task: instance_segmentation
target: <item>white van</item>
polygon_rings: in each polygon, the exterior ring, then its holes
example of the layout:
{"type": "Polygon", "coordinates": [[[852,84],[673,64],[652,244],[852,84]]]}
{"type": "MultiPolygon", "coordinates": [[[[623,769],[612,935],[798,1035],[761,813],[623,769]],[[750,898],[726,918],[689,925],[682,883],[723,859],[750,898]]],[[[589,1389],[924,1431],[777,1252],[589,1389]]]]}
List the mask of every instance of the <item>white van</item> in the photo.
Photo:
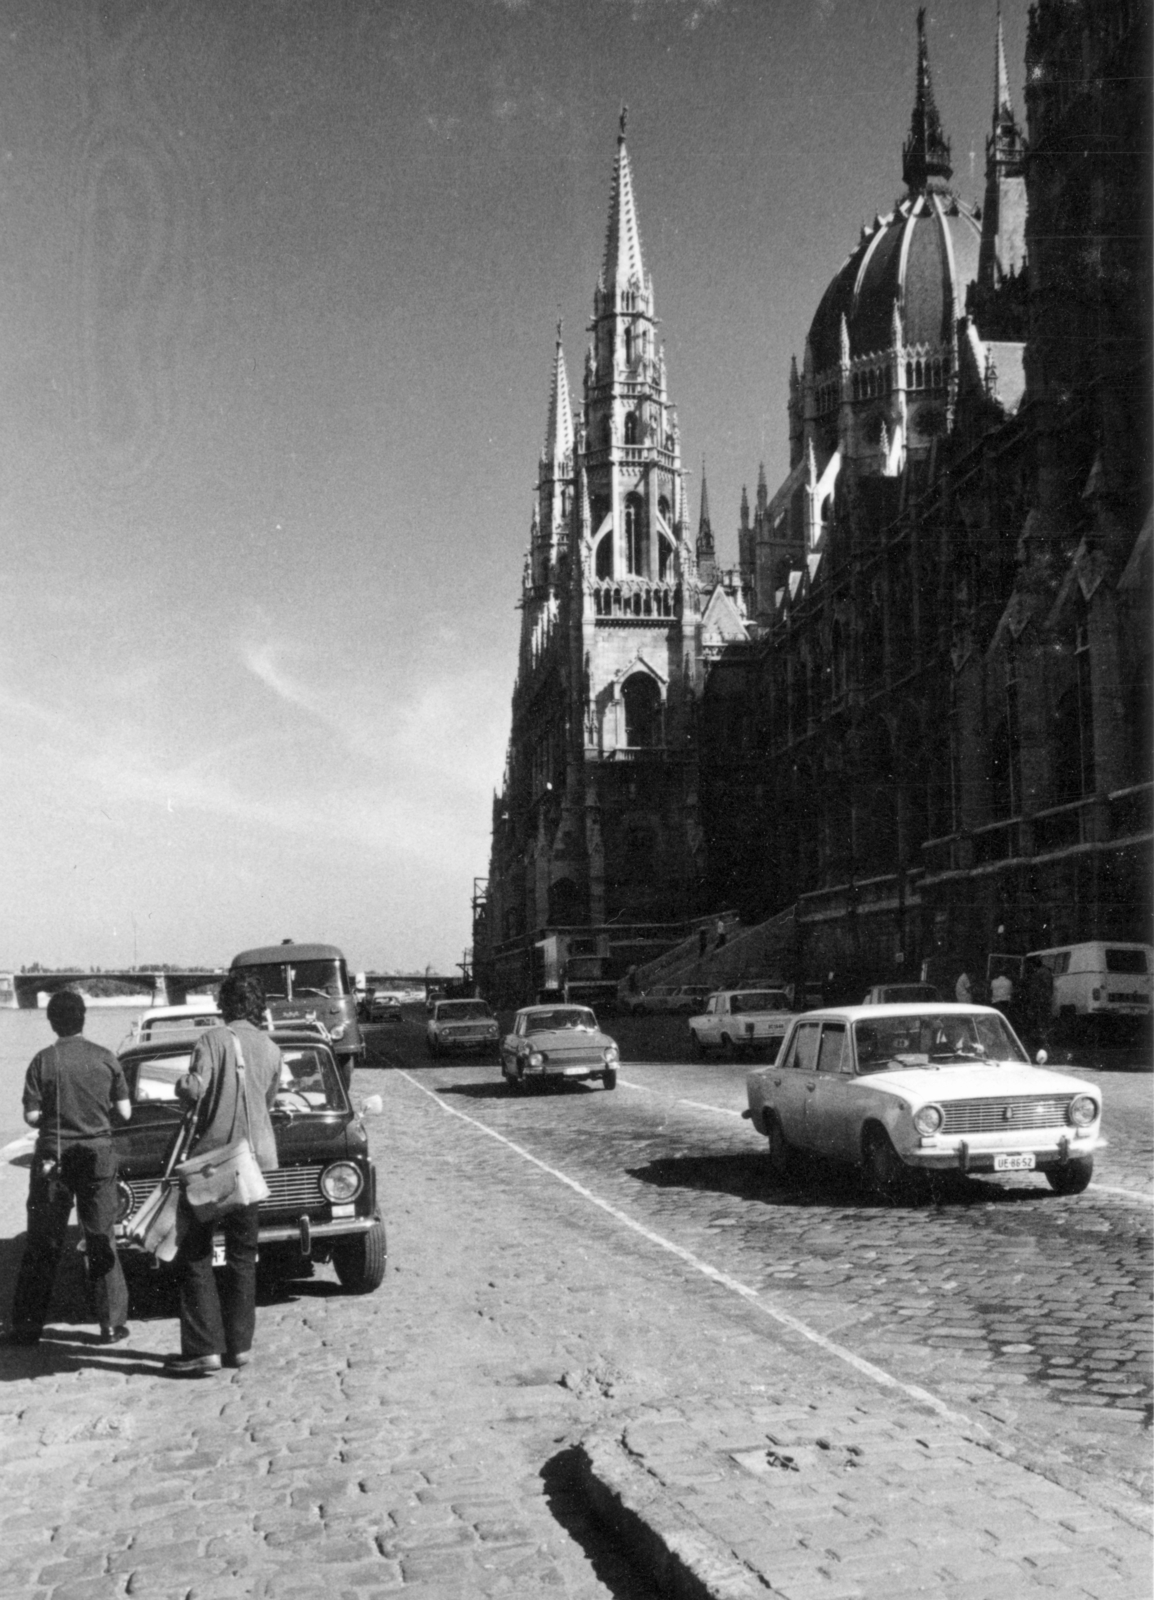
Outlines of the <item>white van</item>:
{"type": "Polygon", "coordinates": [[[1134,1018],[1150,1017],[1151,1011],[1151,975],[1154,970],[1154,947],[1145,944],[1098,940],[1030,952],[1027,958],[1040,960],[1053,973],[1053,1016],[1064,1019],[1100,1015],[1134,1018]]]}

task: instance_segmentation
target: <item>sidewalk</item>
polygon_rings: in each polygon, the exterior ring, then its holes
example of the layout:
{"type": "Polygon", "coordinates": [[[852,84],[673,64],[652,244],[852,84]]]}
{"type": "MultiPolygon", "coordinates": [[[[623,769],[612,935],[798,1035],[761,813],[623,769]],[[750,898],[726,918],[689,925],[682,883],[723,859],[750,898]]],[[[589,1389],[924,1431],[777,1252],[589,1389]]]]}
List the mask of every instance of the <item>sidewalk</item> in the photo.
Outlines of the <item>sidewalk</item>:
{"type": "Polygon", "coordinates": [[[751,1600],[771,1594],[785,1600],[896,1600],[929,1595],[938,1600],[1148,1600],[1153,1590],[1150,1537],[1126,1520],[1007,1460],[932,1414],[878,1395],[868,1404],[817,1392],[808,1398],[784,1392],[756,1401],[658,1405],[588,1435],[580,1447],[580,1476],[594,1511],[649,1568],[663,1594],[682,1600],[751,1600]]]}

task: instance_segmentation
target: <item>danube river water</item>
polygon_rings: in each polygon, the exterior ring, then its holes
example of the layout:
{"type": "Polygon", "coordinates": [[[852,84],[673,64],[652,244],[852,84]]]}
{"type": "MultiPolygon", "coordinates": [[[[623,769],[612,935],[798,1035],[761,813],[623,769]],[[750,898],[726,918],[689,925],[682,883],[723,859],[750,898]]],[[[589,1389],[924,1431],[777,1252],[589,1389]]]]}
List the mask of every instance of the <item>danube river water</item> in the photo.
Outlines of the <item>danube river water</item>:
{"type": "MultiPolygon", "coordinates": [[[[55,1037],[43,1009],[35,1010],[0,1010],[0,1149],[31,1132],[23,1122],[21,1098],[24,1077],[28,1064],[38,1050],[52,1043],[55,1037]]],[[[89,1004],[84,1032],[86,1037],[115,1051],[146,1007],[144,1003],[134,1001],[128,1004],[89,1004]]]]}

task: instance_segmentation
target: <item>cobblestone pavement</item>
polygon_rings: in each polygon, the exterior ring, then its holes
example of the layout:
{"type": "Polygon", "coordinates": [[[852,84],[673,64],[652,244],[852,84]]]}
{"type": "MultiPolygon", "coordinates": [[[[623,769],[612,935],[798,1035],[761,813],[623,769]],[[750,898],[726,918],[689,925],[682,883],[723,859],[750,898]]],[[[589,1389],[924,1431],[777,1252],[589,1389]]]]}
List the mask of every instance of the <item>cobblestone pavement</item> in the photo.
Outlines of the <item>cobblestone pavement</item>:
{"type": "MultiPolygon", "coordinates": [[[[956,1453],[968,1432],[763,1312],[770,1302],[906,1380],[981,1415],[994,1443],[1043,1464],[1048,1480],[980,1449],[990,1471],[1005,1471],[1038,1508],[1064,1482],[1082,1497],[1082,1527],[1054,1534],[1064,1562],[1079,1537],[1094,1582],[1050,1571],[1054,1594],[1146,1600],[1145,1566],[1135,1565],[1133,1529],[1099,1504],[1106,1500],[1139,1521],[1143,1425],[1130,1393],[1091,1407],[1062,1399],[1006,1349],[1019,1322],[978,1346],[930,1338],[992,1327],[988,1300],[1016,1279],[1023,1316],[1050,1323],[1025,1290],[1076,1252],[1064,1285],[1078,1373],[1094,1371],[1083,1351],[1082,1302],[1111,1289],[1110,1359],[1134,1371],[1130,1343],[1149,1323],[1126,1309],[1144,1218],[1128,1203],[980,1195],[917,1211],[879,1212],[817,1180],[797,1194],[770,1194],[749,1128],[711,1104],[724,1079],[674,1080],[660,1068],[639,1088],[518,1098],[505,1093],[492,1066],[418,1067],[409,1023],[386,1047],[405,1072],[359,1072],[357,1095],[382,1094],[385,1114],[371,1123],[390,1235],[390,1275],[375,1296],[345,1296],[326,1269],[261,1304],[254,1366],[196,1383],[163,1379],[156,1358],[176,1343],[171,1303],[138,1303],[128,1346],[96,1347],[76,1307],[77,1272],[61,1285],[54,1336],[35,1351],[0,1351],[0,1489],[5,1509],[0,1591],[43,1600],[105,1600],[105,1596],[288,1597],[555,1595],[648,1600],[650,1591],[590,1524],[571,1477],[575,1442],[590,1431],[697,1426],[749,1402],[740,1442],[753,1448],[769,1431],[759,1407],[781,1420],[797,1403],[889,1431],[891,1453],[910,1463],[912,1498],[851,1508],[821,1559],[859,1562],[853,1585],[805,1587],[821,1562],[796,1558],[789,1596],[889,1595],[888,1584],[863,1579],[870,1528],[904,1529],[908,1560],[929,1572],[932,1498],[951,1486],[918,1472],[918,1435],[947,1428],[956,1453]],[[482,1122],[681,1247],[678,1257],[446,1108],[482,1122]],[[1024,1397],[1034,1392],[1063,1449],[1044,1460],[1024,1397]],[[970,1294],[970,1270],[992,1273],[992,1257],[1004,1257],[1003,1282],[970,1294]],[[1072,1455],[1089,1440],[1097,1500],[1072,1455]],[[754,1300],[735,1295],[724,1274],[753,1286],[754,1300]],[[687,1255],[714,1264],[713,1279],[694,1268],[687,1255]],[[938,1318],[898,1319],[934,1304],[938,1318]]],[[[975,1597],[998,1565],[980,1541],[951,1551],[975,1597]]],[[[0,1233],[14,1236],[26,1172],[0,1171],[0,1233]]],[[[15,1249],[0,1246],[0,1282],[10,1283],[15,1249]]],[[[1008,1552],[1019,1507],[1011,1505],[1000,1528],[1008,1552]]]]}

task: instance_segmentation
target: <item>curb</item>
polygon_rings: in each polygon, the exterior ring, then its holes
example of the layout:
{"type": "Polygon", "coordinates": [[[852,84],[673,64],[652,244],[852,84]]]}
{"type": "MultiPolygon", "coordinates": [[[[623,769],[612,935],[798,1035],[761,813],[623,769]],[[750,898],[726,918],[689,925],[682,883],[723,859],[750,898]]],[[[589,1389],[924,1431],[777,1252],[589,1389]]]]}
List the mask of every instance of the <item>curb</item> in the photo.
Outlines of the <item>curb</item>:
{"type": "Polygon", "coordinates": [[[612,1530],[638,1564],[645,1569],[661,1593],[675,1600],[763,1600],[771,1592],[767,1582],[736,1557],[734,1552],[699,1524],[653,1475],[631,1455],[621,1435],[604,1432],[589,1435],[576,1446],[577,1482],[596,1517],[612,1530]]]}

